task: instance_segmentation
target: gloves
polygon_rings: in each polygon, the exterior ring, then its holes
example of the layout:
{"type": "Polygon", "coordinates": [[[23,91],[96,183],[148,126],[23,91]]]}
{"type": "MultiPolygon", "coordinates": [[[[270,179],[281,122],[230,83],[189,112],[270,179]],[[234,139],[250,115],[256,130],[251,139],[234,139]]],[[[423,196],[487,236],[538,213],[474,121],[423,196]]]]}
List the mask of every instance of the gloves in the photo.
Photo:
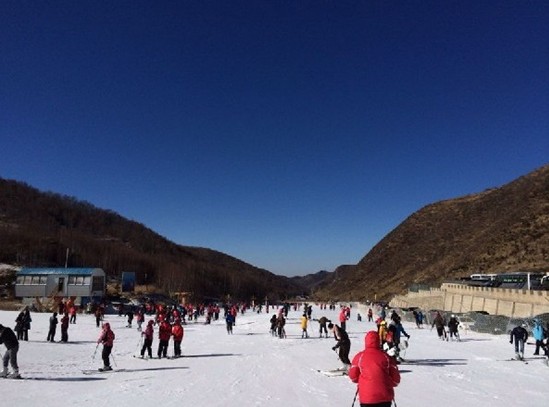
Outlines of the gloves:
{"type": "Polygon", "coordinates": [[[410,335],[407,335],[407,339],[410,339],[410,335]]]}
{"type": "Polygon", "coordinates": [[[514,342],[510,341],[508,342],[512,344],[514,342]]]}
{"type": "Polygon", "coordinates": [[[335,347],[332,347],[332,349],[334,352],[337,348],[337,346],[333,346],[335,347]]]}

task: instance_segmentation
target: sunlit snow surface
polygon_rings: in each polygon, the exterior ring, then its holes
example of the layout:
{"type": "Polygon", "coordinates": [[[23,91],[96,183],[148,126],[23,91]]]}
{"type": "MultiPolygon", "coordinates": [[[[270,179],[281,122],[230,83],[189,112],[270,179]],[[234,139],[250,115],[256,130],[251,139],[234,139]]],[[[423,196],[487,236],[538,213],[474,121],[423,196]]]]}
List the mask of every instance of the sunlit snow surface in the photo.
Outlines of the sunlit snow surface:
{"type": "MultiPolygon", "coordinates": [[[[334,338],[318,339],[318,322],[312,321],[309,328],[310,339],[301,339],[300,311],[290,311],[286,327],[287,339],[279,339],[269,334],[269,320],[275,310],[258,314],[250,311],[237,317],[233,335],[227,335],[223,320],[205,326],[202,320],[186,325],[182,351],[185,357],[179,359],[145,360],[135,358],[140,344],[140,335],[136,328],[126,328],[126,318],[113,315],[106,316],[116,335],[112,364],[119,372],[84,374],[84,370],[95,370],[101,366],[100,347],[93,360],[99,330],[92,315],[79,315],[76,324],[69,327],[69,343],[46,343],[49,314],[32,313],[33,320],[28,342],[21,342],[19,356],[20,373],[26,380],[1,379],[2,407],[28,406],[115,406],[150,407],[155,405],[170,406],[274,406],[278,407],[309,406],[352,406],[356,386],[346,377],[329,377],[317,372],[317,369],[333,369],[341,365],[331,348],[335,343],[334,338]]],[[[473,406],[528,407],[549,402],[549,368],[542,359],[533,359],[534,346],[526,345],[528,364],[509,360],[515,353],[507,335],[499,336],[462,331],[462,342],[441,342],[430,328],[418,329],[413,324],[403,323],[411,338],[405,358],[411,362],[400,365],[402,381],[396,389],[396,402],[399,407],[469,407],[473,406]]],[[[358,322],[354,310],[347,327],[352,342],[351,357],[363,347],[364,333],[376,326],[372,323],[358,322]]],[[[17,312],[0,311],[0,323],[13,328],[17,312]]],[[[312,317],[317,319],[323,315],[337,321],[337,311],[321,310],[314,306],[312,317]]],[[[156,336],[152,349],[155,356],[158,340],[156,336]]],[[[58,327],[56,340],[61,339],[58,327]]],[[[5,352],[3,344],[0,351],[5,352]]]]}

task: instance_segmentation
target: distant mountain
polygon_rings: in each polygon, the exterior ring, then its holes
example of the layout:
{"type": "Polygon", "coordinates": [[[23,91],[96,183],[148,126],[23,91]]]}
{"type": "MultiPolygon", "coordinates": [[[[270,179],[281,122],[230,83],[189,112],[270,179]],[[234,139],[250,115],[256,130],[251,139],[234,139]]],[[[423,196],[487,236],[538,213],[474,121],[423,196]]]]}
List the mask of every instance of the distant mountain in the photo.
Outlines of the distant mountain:
{"type": "Polygon", "coordinates": [[[331,281],[333,277],[333,273],[323,270],[313,274],[309,274],[305,276],[301,276],[291,277],[291,281],[297,285],[302,288],[302,296],[308,296],[313,293],[327,281],[331,281]]]}
{"type": "Polygon", "coordinates": [[[63,267],[66,261],[69,267],[101,267],[112,280],[120,277],[122,271],[132,271],[136,273],[138,284],[154,285],[167,292],[192,292],[196,301],[207,299],[221,299],[229,295],[235,300],[268,299],[275,301],[302,294],[304,288],[290,279],[253,266],[231,256],[211,249],[179,245],[172,242],[139,223],[127,219],[111,211],[97,208],[89,203],[50,192],[42,192],[24,183],[0,178],[0,263],[31,267],[63,267]]]}
{"type": "Polygon", "coordinates": [[[549,164],[504,186],[479,193],[428,205],[413,214],[387,235],[356,265],[339,267],[330,280],[326,281],[315,293],[317,298],[324,299],[332,298],[362,300],[389,300],[393,295],[405,292],[412,284],[439,284],[445,280],[456,279],[475,273],[494,273],[524,270],[538,270],[549,271],[549,164]]]}

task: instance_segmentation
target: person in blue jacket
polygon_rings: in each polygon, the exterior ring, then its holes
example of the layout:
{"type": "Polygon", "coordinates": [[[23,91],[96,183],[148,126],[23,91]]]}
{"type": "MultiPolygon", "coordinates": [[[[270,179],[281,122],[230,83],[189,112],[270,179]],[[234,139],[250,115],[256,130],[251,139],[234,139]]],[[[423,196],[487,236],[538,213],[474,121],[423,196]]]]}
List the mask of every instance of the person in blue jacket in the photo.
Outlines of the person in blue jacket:
{"type": "Polygon", "coordinates": [[[532,331],[532,334],[536,342],[535,343],[535,348],[534,355],[539,355],[539,351],[542,346],[544,337],[544,331],[542,326],[540,320],[536,319],[535,321],[534,319],[534,327],[532,331]]]}

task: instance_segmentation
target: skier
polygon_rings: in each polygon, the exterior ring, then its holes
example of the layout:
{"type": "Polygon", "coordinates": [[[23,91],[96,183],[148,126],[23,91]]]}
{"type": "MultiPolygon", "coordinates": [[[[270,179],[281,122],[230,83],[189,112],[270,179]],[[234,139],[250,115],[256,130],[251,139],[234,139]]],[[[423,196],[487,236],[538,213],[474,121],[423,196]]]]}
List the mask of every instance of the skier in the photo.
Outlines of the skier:
{"type": "Polygon", "coordinates": [[[282,312],[277,318],[276,327],[277,325],[277,333],[279,338],[286,338],[285,328],[284,328],[286,321],[282,312]]]}
{"type": "Polygon", "coordinates": [[[422,328],[422,321],[423,317],[421,311],[415,310],[412,311],[416,325],[417,328],[420,329],[422,328]]]}
{"type": "Polygon", "coordinates": [[[526,325],[524,322],[521,326],[517,326],[511,331],[510,336],[510,341],[511,345],[514,341],[515,349],[515,355],[518,360],[523,360],[524,356],[524,345],[526,342],[528,337],[528,333],[526,329],[526,325]]]}
{"type": "Polygon", "coordinates": [[[454,340],[452,339],[455,338],[455,340],[460,341],[460,337],[458,331],[459,322],[454,314],[452,314],[450,319],[448,322],[449,336],[450,340],[454,340]]]}
{"type": "Polygon", "coordinates": [[[340,359],[343,364],[341,370],[348,371],[351,364],[349,359],[349,355],[351,343],[349,338],[345,330],[338,326],[332,323],[328,323],[328,329],[333,332],[335,340],[337,341],[336,345],[331,349],[335,351],[339,349],[338,355],[340,359]]]}
{"type": "Polygon", "coordinates": [[[70,321],[69,317],[67,313],[65,313],[60,322],[61,322],[61,342],[68,342],[68,330],[70,321]]]}
{"type": "Polygon", "coordinates": [[[72,304],[71,305],[68,312],[70,313],[70,318],[69,323],[72,324],[76,324],[76,319],[77,309],[76,305],[72,304]]]}
{"type": "Polygon", "coordinates": [[[138,310],[136,315],[137,329],[140,333],[142,330],[142,323],[144,322],[145,318],[143,309],[142,308],[138,310]]]}
{"type": "Polygon", "coordinates": [[[390,356],[393,356],[398,363],[405,361],[400,355],[400,349],[401,337],[402,335],[409,339],[410,337],[404,329],[401,322],[400,323],[400,317],[395,324],[393,320],[389,325],[385,339],[385,344],[384,348],[390,356]]]}
{"type": "Polygon", "coordinates": [[[229,312],[226,316],[225,318],[226,324],[227,333],[230,334],[234,333],[233,332],[234,318],[235,318],[233,314],[229,312]]]}
{"type": "Polygon", "coordinates": [[[127,316],[127,323],[126,327],[131,328],[132,328],[132,322],[134,317],[134,313],[131,307],[130,307],[126,313],[125,315],[127,316]]]}
{"type": "Polygon", "coordinates": [[[349,376],[352,382],[358,383],[358,390],[360,405],[365,406],[390,407],[394,398],[394,389],[400,382],[400,374],[395,361],[380,349],[380,339],[377,331],[369,331],[365,337],[365,349],[355,355],[349,372],[349,376]]]}
{"type": "Polygon", "coordinates": [[[276,314],[273,314],[270,320],[270,331],[272,336],[276,336],[277,334],[276,330],[277,324],[277,318],[276,314]]]}
{"type": "Polygon", "coordinates": [[[157,355],[159,359],[162,357],[167,357],[167,352],[172,331],[171,326],[168,321],[164,319],[160,324],[159,329],[159,344],[158,348],[157,355]]]}
{"type": "Polygon", "coordinates": [[[54,342],[54,339],[58,322],[57,316],[57,312],[53,312],[53,315],[50,317],[49,322],[49,329],[47,337],[47,341],[54,342]]]}
{"type": "Polygon", "coordinates": [[[373,312],[372,308],[369,308],[368,311],[367,315],[368,317],[368,322],[373,322],[373,312]]]}
{"type": "Polygon", "coordinates": [[[532,331],[532,334],[535,340],[535,350],[533,354],[534,355],[539,355],[539,351],[543,344],[544,335],[544,331],[542,326],[540,320],[536,319],[534,321],[534,327],[532,331]]]}
{"type": "MultiPolygon", "coordinates": [[[[378,327],[378,335],[380,339],[380,346],[382,346],[386,342],[386,338],[388,330],[387,328],[387,324],[385,320],[379,320],[379,318],[377,322],[376,320],[376,323],[378,327]]],[[[392,339],[391,337],[391,341],[392,343],[392,339]]]]}
{"type": "Polygon", "coordinates": [[[17,339],[19,340],[23,340],[23,332],[24,316],[24,312],[20,312],[18,316],[15,321],[16,323],[14,330],[17,334],[17,339]]]}
{"type": "Polygon", "coordinates": [[[301,318],[301,327],[302,331],[301,338],[309,338],[307,330],[308,320],[307,314],[304,313],[301,318]]]}
{"type": "Polygon", "coordinates": [[[446,322],[444,317],[442,317],[441,313],[437,311],[436,315],[433,321],[431,330],[434,327],[436,327],[437,332],[439,339],[444,340],[448,340],[447,335],[445,329],[446,322]]]}
{"type": "Polygon", "coordinates": [[[0,344],[4,344],[6,346],[7,350],[3,357],[3,369],[0,373],[0,377],[20,378],[18,366],[17,361],[17,355],[19,348],[19,342],[15,334],[11,328],[2,326],[0,323],[0,344]],[[10,374],[8,374],[8,364],[12,364],[11,365],[13,372],[10,374]]]}
{"type": "Polygon", "coordinates": [[[152,358],[152,346],[154,335],[154,320],[150,319],[152,320],[149,320],[147,325],[145,329],[142,333],[142,335],[144,338],[144,342],[141,351],[141,358],[143,358],[145,353],[145,350],[147,350],[148,356],[150,358],[152,358]]]}
{"type": "Polygon", "coordinates": [[[174,339],[174,357],[180,357],[181,355],[181,343],[183,339],[184,333],[184,331],[179,318],[175,319],[174,324],[172,327],[172,335],[174,339]]]}
{"type": "Polygon", "coordinates": [[[96,309],[95,309],[96,327],[100,327],[100,322],[101,322],[103,318],[103,314],[101,306],[98,305],[96,309]]]}
{"type": "Polygon", "coordinates": [[[105,322],[101,333],[97,341],[98,346],[100,343],[103,345],[102,356],[104,367],[97,370],[102,371],[109,371],[113,369],[110,365],[110,357],[112,350],[114,342],[115,336],[114,332],[112,331],[108,322],[105,322]]]}
{"type": "Polygon", "coordinates": [[[319,324],[319,328],[320,338],[322,338],[323,333],[325,333],[325,337],[328,338],[327,323],[328,323],[332,322],[324,316],[323,316],[318,320],[319,324]]]}
{"type": "Polygon", "coordinates": [[[30,313],[29,307],[28,306],[24,308],[23,329],[23,339],[24,341],[28,341],[28,332],[31,328],[31,324],[32,320],[30,313]]]}

